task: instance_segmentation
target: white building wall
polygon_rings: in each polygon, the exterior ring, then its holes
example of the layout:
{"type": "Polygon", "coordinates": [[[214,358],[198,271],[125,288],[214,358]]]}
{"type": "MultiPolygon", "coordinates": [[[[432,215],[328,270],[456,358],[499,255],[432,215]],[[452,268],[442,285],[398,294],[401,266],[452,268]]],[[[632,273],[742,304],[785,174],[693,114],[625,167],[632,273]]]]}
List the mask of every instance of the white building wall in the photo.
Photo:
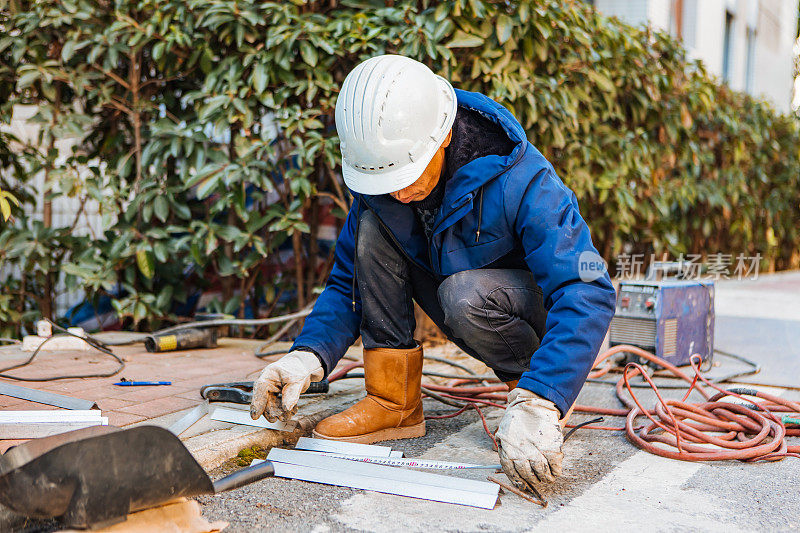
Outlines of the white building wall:
{"type": "MultiPolygon", "coordinates": [[[[755,30],[752,82],[748,91],[755,96],[765,98],[782,111],[790,111],[794,81],[794,48],[797,26],[798,0],[683,0],[683,40],[690,58],[701,60],[709,73],[722,79],[724,53],[726,12],[733,15],[730,68],[727,81],[733,89],[743,91],[747,90],[748,29],[755,30]]],[[[606,14],[616,16],[633,25],[648,23],[655,28],[675,32],[675,0],[595,0],[596,9],[606,14]]]]}
{"type": "Polygon", "coordinates": [[[798,2],[793,0],[761,0],[756,33],[755,73],[752,92],[756,95],[761,95],[774,102],[779,109],[788,112],[793,94],[794,46],[796,33],[798,2]]]}
{"type": "Polygon", "coordinates": [[[648,0],[647,5],[647,14],[650,25],[654,28],[664,31],[670,31],[672,20],[671,11],[672,5],[672,0],[648,0]]]}
{"type": "MultiPolygon", "coordinates": [[[[102,235],[103,227],[99,204],[95,201],[86,201],[82,212],[79,197],[72,198],[61,195],[52,201],[51,216],[52,227],[74,226],[73,235],[102,235]]],[[[36,145],[39,135],[39,126],[29,120],[36,114],[36,106],[15,106],[11,123],[4,128],[23,142],[36,145]]],[[[43,209],[45,197],[45,181],[43,171],[30,178],[29,190],[36,191],[36,206],[26,206],[26,213],[36,220],[43,220],[43,209]]],[[[82,300],[84,296],[82,291],[67,292],[63,284],[59,282],[56,287],[55,307],[57,315],[61,315],[72,306],[82,300]]],[[[73,138],[56,142],[61,160],[65,159],[76,142],[73,138]]],[[[19,276],[18,272],[2,271],[0,275],[1,280],[10,275],[19,276]]],[[[58,190],[59,183],[50,184],[58,190]]]]}
{"type": "Polygon", "coordinates": [[[595,0],[594,4],[597,10],[606,15],[617,17],[632,25],[647,24],[649,20],[649,15],[648,8],[649,0],[595,0]]]}

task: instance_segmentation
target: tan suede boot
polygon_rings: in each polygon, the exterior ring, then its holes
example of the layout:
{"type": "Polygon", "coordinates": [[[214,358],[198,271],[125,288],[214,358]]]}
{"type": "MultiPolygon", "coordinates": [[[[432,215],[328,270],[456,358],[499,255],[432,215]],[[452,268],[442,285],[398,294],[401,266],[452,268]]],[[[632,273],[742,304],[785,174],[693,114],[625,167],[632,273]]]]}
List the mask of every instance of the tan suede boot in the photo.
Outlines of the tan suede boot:
{"type": "Polygon", "coordinates": [[[364,368],[367,396],[359,402],[342,412],[324,419],[318,423],[313,432],[313,437],[366,444],[381,441],[425,436],[425,424],[421,399],[422,347],[412,349],[391,349],[385,348],[364,350],[364,368]]]}
{"type": "MultiPolygon", "coordinates": [[[[563,418],[559,420],[559,422],[563,430],[568,422],[569,419],[573,411],[574,406],[572,406],[563,418]]],[[[507,386],[510,391],[514,389],[517,385],[519,380],[512,380],[510,381],[504,382],[507,386]]]]}

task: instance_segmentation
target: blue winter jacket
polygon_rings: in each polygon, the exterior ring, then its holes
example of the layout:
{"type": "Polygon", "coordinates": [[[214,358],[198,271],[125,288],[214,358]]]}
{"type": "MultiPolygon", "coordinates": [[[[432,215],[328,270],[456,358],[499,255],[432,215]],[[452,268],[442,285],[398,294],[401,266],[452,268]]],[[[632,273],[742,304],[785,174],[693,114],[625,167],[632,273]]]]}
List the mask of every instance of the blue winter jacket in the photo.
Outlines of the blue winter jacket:
{"type": "Polygon", "coordinates": [[[372,209],[409,258],[421,267],[439,276],[448,276],[461,271],[478,269],[497,262],[518,263],[529,268],[542,291],[548,313],[545,333],[537,350],[532,356],[530,369],[523,374],[518,385],[554,402],[563,415],[575,401],[602,343],[615,307],[615,292],[607,274],[592,282],[583,282],[579,275],[579,256],[586,251],[596,252],[587,225],[580,215],[576,196],[557,176],[551,164],[528,141],[521,125],[505,108],[484,95],[456,90],[458,105],[477,112],[499,124],[516,145],[508,156],[489,155],[475,159],[456,170],[446,184],[443,201],[435,222],[430,246],[411,208],[388,197],[354,194],[354,201],[336,244],[334,265],[326,286],[316,303],[293,347],[309,348],[321,356],[329,373],[360,334],[361,304],[354,278],[354,240],[358,218],[364,209],[372,209]]]}

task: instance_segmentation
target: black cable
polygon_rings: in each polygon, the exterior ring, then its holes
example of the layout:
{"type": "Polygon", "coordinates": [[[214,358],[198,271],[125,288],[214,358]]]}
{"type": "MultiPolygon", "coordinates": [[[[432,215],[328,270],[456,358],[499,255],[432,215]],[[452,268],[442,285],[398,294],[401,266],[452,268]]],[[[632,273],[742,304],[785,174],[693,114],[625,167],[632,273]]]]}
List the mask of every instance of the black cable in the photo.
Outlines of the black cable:
{"type": "Polygon", "coordinates": [[[494,374],[474,375],[468,375],[468,376],[450,373],[445,373],[426,370],[423,370],[423,375],[427,376],[436,377],[455,379],[464,379],[480,381],[494,381],[499,382],[498,378],[494,374]]]}
{"type": "Polygon", "coordinates": [[[196,321],[180,324],[152,332],[152,336],[172,332],[184,329],[209,327],[216,326],[260,326],[292,320],[304,318],[312,312],[313,302],[298,312],[275,317],[258,319],[225,319],[201,321],[196,321]]]}
{"type": "Polygon", "coordinates": [[[348,373],[340,377],[335,381],[338,381],[344,379],[346,379],[365,378],[365,374],[362,372],[352,373],[348,372],[348,373]]]}
{"type": "Polygon", "coordinates": [[[44,382],[64,379],[83,378],[91,378],[110,377],[120,372],[124,369],[125,365],[124,361],[110,350],[104,343],[87,334],[85,338],[73,333],[62,327],[48,320],[53,328],[66,334],[83,340],[88,344],[98,350],[114,358],[118,363],[118,367],[114,370],[108,373],[104,373],[81,375],[60,375],[43,378],[27,378],[5,374],[5,372],[26,366],[32,363],[43,347],[47,342],[54,338],[52,336],[46,339],[41,343],[27,360],[21,363],[0,369],[0,377],[17,381],[34,382],[44,382]]]}
{"type": "Polygon", "coordinates": [[[440,402],[454,407],[460,408],[465,407],[468,403],[462,403],[452,399],[446,398],[428,389],[423,385],[421,388],[421,392],[427,395],[427,396],[440,402]]]}
{"type": "Polygon", "coordinates": [[[261,348],[258,348],[260,349],[256,351],[254,355],[259,358],[262,358],[270,356],[282,354],[286,354],[288,350],[276,350],[265,352],[260,352],[261,348]]]}
{"type": "MultiPolygon", "coordinates": [[[[254,355],[260,359],[269,355],[277,355],[273,352],[264,352],[268,347],[274,344],[298,322],[301,318],[296,318],[287,322],[282,326],[271,336],[256,350],[254,355]]],[[[280,351],[276,353],[286,353],[280,351]]]]}
{"type": "Polygon", "coordinates": [[[464,365],[461,364],[442,357],[426,355],[423,355],[423,358],[452,366],[463,370],[469,374],[469,376],[461,376],[465,378],[468,377],[472,378],[472,377],[476,376],[476,373],[464,365]]]}
{"type": "Polygon", "coordinates": [[[563,440],[565,442],[570,438],[575,431],[584,427],[591,424],[603,422],[604,418],[602,417],[598,417],[593,419],[580,423],[571,428],[564,437],[563,440]]]}

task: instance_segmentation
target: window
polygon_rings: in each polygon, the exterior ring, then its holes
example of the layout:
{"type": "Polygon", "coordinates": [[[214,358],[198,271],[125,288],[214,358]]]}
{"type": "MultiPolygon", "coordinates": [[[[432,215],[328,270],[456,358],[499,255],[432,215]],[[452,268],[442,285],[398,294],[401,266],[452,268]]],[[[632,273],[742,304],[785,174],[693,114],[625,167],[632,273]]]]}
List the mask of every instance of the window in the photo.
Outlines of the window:
{"type": "Polygon", "coordinates": [[[752,94],[754,87],[755,63],[755,54],[756,32],[754,28],[748,28],[746,38],[746,50],[745,91],[752,94]]]}
{"type": "Polygon", "coordinates": [[[723,50],[722,76],[723,80],[730,83],[731,79],[733,44],[734,20],[734,15],[730,12],[726,10],[723,50]]]}

